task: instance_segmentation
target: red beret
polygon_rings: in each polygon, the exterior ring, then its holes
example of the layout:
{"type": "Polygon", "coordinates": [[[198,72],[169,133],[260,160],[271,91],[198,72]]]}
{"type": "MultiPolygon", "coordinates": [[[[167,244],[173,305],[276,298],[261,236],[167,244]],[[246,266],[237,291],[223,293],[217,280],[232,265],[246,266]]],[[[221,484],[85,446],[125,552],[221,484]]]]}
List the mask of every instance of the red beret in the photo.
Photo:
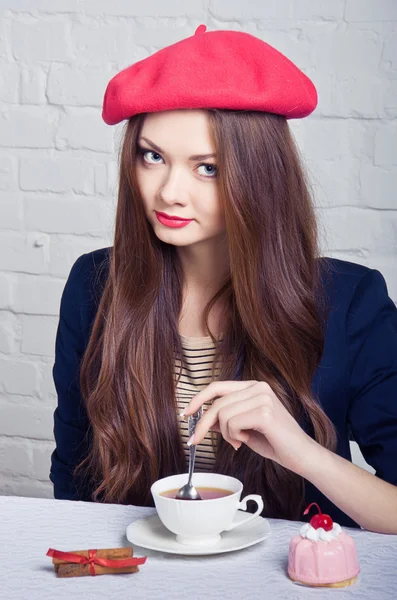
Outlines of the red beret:
{"type": "Polygon", "coordinates": [[[137,114],[165,110],[211,108],[262,111],[283,115],[287,118],[300,118],[309,115],[317,106],[317,92],[311,80],[286,57],[274,48],[253,35],[243,32],[225,30],[208,32],[205,25],[200,25],[194,35],[171,45],[121,71],[111,79],[106,88],[103,105],[102,117],[107,124],[114,125],[137,114]]]}

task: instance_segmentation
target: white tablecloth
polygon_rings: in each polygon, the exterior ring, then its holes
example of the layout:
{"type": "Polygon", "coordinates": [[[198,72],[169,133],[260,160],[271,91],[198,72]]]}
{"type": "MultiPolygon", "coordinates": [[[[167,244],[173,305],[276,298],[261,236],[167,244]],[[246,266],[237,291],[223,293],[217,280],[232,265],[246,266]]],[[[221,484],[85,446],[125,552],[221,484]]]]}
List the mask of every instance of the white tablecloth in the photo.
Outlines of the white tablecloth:
{"type": "Polygon", "coordinates": [[[272,534],[267,540],[249,548],[228,554],[197,557],[187,557],[134,548],[134,555],[149,557],[138,573],[126,575],[110,575],[62,579],[55,576],[51,559],[45,555],[49,547],[64,551],[78,549],[119,547],[130,545],[125,535],[126,527],[134,520],[153,513],[154,509],[140,507],[2,496],[0,502],[0,600],[96,600],[151,599],[224,600],[282,600],[346,598],[378,600],[397,599],[397,536],[376,534],[354,529],[345,529],[355,538],[361,569],[358,582],[350,587],[341,589],[304,587],[290,581],[286,574],[289,539],[298,532],[301,524],[282,520],[270,520],[272,534]]]}

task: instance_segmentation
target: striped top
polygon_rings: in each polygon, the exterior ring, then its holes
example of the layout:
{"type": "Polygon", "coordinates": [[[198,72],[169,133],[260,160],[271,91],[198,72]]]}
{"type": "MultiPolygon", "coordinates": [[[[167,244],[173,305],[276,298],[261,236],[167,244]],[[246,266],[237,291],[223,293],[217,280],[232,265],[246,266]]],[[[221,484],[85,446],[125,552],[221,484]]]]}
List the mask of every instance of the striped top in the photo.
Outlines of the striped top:
{"type": "MultiPolygon", "coordinates": [[[[187,418],[180,417],[179,413],[186,408],[193,396],[201,390],[209,385],[212,380],[211,375],[215,352],[215,345],[210,336],[204,337],[189,337],[180,335],[183,355],[182,370],[176,390],[177,410],[182,442],[185,450],[187,470],[189,461],[189,448],[185,445],[189,438],[187,418]]],[[[197,447],[195,465],[195,472],[211,472],[215,459],[213,448],[213,434],[209,431],[203,441],[197,447]]],[[[175,364],[177,376],[180,371],[180,361],[176,359],[175,364]]],[[[214,379],[216,379],[219,372],[219,367],[215,369],[214,379]]],[[[211,402],[204,404],[203,408],[204,412],[211,402]]]]}

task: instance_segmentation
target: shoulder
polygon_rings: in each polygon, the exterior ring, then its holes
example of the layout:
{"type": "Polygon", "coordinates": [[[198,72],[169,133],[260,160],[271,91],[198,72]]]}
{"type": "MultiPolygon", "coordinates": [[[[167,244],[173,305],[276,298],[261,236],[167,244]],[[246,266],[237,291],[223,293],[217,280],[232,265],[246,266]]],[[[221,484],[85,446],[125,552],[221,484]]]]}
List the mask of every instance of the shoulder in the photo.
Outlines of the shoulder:
{"type": "Polygon", "coordinates": [[[347,328],[347,333],[354,337],[381,322],[394,330],[394,336],[397,328],[397,307],[389,296],[386,282],[381,272],[359,264],[331,258],[320,258],[320,269],[323,286],[328,302],[329,314],[329,326],[339,324],[347,328]]]}
{"type": "Polygon", "coordinates": [[[108,247],[95,250],[84,254],[78,257],[72,266],[66,285],[65,289],[78,300],[92,298],[92,300],[98,300],[106,282],[109,270],[109,263],[111,255],[112,247],[108,247]]]}
{"type": "Polygon", "coordinates": [[[320,271],[323,282],[326,286],[330,286],[341,291],[351,289],[357,286],[362,279],[364,277],[374,270],[360,264],[338,259],[327,257],[321,257],[319,260],[320,271]]]}
{"type": "Polygon", "coordinates": [[[63,291],[60,308],[60,328],[66,322],[69,328],[73,327],[78,328],[87,342],[90,330],[96,314],[107,279],[109,271],[109,264],[112,248],[108,247],[99,249],[79,256],[72,266],[63,291]]]}
{"type": "Polygon", "coordinates": [[[73,280],[84,280],[94,276],[99,276],[108,270],[108,266],[112,250],[112,247],[107,247],[105,248],[97,249],[79,256],[72,266],[70,274],[73,280]]]}
{"type": "Polygon", "coordinates": [[[383,276],[379,271],[357,263],[326,257],[319,258],[321,280],[328,298],[332,306],[338,305],[340,306],[351,307],[351,303],[358,300],[369,301],[376,295],[385,297],[388,297],[387,285],[383,276]]]}

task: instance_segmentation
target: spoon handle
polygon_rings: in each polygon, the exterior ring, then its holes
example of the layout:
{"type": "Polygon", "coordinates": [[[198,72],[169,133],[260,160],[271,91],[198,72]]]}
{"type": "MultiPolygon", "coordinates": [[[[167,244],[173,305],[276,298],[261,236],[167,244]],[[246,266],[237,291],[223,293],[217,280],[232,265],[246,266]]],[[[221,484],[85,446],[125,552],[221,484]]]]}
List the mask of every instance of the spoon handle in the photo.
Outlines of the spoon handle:
{"type": "Polygon", "coordinates": [[[197,412],[192,415],[188,417],[188,425],[189,437],[190,437],[194,434],[197,423],[200,419],[203,413],[203,409],[204,408],[200,407],[197,412]]]}
{"type": "Polygon", "coordinates": [[[189,471],[188,484],[186,485],[191,486],[192,484],[192,476],[193,474],[195,461],[196,447],[195,445],[191,445],[190,447],[189,462],[189,471]]]}
{"type": "MultiPolygon", "coordinates": [[[[197,423],[201,417],[203,412],[202,406],[198,411],[192,415],[188,417],[188,424],[189,438],[194,434],[197,423]]],[[[191,485],[191,483],[194,467],[196,451],[196,446],[192,444],[190,447],[189,462],[189,472],[188,485],[191,485]]]]}

